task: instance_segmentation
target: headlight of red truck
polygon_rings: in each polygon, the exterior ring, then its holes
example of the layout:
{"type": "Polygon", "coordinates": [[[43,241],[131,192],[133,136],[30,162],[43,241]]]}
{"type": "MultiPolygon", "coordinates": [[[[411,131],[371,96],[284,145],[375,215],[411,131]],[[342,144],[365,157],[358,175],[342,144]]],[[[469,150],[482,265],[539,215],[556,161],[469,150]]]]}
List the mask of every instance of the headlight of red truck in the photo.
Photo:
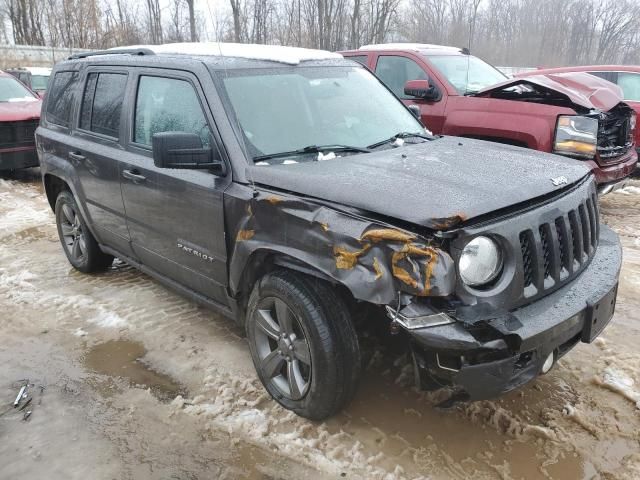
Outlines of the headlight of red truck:
{"type": "Polygon", "coordinates": [[[558,117],[553,152],[578,158],[591,159],[595,157],[597,146],[598,124],[598,119],[593,117],[581,116],[562,115],[558,117]]]}

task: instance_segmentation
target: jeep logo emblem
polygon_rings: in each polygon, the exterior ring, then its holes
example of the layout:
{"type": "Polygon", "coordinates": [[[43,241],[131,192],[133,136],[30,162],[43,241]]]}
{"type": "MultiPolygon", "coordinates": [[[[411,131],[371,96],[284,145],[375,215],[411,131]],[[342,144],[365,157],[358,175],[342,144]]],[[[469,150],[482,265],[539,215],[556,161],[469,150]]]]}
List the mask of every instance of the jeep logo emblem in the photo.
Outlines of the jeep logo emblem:
{"type": "Polygon", "coordinates": [[[568,184],[568,181],[566,177],[564,176],[558,176],[560,177],[551,178],[551,180],[554,186],[558,186],[566,184],[568,184]]]}

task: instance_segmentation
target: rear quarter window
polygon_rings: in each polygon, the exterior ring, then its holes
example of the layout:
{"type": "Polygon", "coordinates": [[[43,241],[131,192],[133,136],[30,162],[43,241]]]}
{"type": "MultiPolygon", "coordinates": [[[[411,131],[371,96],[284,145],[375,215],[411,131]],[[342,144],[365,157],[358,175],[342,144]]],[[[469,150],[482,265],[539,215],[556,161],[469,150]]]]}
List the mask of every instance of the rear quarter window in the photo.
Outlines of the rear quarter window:
{"type": "Polygon", "coordinates": [[[79,76],[77,72],[65,71],[61,71],[56,73],[52,81],[51,87],[47,95],[46,120],[51,123],[66,127],[70,125],[75,90],[77,86],[79,76]]]}

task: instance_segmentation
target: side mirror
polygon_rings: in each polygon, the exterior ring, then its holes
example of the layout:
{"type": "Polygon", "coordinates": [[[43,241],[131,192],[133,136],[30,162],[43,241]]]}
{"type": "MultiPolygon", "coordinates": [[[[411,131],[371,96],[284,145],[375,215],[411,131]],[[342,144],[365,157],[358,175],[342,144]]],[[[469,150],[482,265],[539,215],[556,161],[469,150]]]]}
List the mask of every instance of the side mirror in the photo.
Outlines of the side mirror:
{"type": "Polygon", "coordinates": [[[152,146],[153,158],[155,166],[159,168],[186,169],[211,169],[222,175],[226,175],[226,164],[219,158],[214,158],[213,148],[203,148],[202,141],[199,135],[193,133],[169,131],[154,134],[152,138],[152,146]]]}
{"type": "Polygon", "coordinates": [[[436,87],[430,84],[429,80],[410,80],[405,83],[404,91],[405,95],[416,97],[425,100],[434,101],[438,101],[441,97],[440,93],[436,87]]]}

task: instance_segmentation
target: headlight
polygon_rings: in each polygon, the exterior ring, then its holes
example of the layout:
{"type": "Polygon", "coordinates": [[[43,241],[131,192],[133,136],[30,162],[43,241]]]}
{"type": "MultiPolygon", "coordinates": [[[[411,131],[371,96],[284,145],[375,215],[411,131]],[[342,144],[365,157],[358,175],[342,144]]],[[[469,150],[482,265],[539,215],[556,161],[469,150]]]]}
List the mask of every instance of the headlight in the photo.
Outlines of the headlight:
{"type": "Polygon", "coordinates": [[[487,237],[479,236],[467,243],[463,250],[458,263],[460,275],[462,280],[466,285],[474,287],[484,285],[492,281],[501,273],[503,264],[502,254],[496,242],[487,237]]]}
{"type": "Polygon", "coordinates": [[[598,119],[584,116],[573,116],[563,115],[558,117],[556,132],[553,151],[559,154],[582,158],[586,158],[591,159],[596,155],[598,127],[598,119]]]}
{"type": "Polygon", "coordinates": [[[632,137],[635,133],[636,128],[637,124],[637,115],[634,111],[631,115],[630,124],[630,133],[632,137]]]}

